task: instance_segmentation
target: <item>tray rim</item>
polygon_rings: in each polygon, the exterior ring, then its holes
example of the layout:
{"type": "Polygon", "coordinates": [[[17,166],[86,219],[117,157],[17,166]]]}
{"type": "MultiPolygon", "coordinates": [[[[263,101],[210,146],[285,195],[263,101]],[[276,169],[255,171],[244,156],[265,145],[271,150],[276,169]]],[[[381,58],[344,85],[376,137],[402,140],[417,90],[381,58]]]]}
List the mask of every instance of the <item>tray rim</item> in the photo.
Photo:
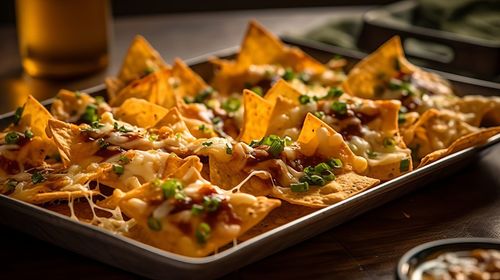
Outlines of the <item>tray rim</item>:
{"type": "MultiPolygon", "coordinates": [[[[78,221],[57,212],[52,211],[36,205],[14,199],[4,195],[0,195],[0,201],[5,199],[26,211],[34,211],[53,218],[62,219],[77,227],[82,227],[95,233],[102,234],[108,238],[113,238],[118,242],[133,246],[133,249],[140,249],[144,253],[153,254],[153,257],[159,257],[177,267],[188,265],[190,269],[202,269],[206,266],[211,265],[215,265],[230,258],[235,257],[240,253],[259,245],[259,241],[268,239],[285,233],[295,228],[321,221],[321,219],[335,214],[336,210],[348,207],[350,204],[362,199],[367,196],[389,191],[401,184],[407,183],[414,180],[418,180],[420,176],[427,174],[456,158],[464,157],[469,154],[483,150],[500,142],[500,134],[488,139],[484,144],[462,150],[447,156],[430,164],[378,185],[332,205],[318,210],[247,240],[223,251],[213,255],[199,258],[193,257],[188,257],[166,251],[121,235],[112,232],[103,228],[78,221]]],[[[209,58],[215,56],[222,57],[234,55],[240,47],[236,46],[219,50],[184,60],[190,66],[207,62],[209,58]]],[[[332,52],[330,47],[326,49],[318,48],[309,45],[305,45],[306,47],[313,48],[332,53],[338,53],[353,59],[358,59],[362,58],[349,52],[336,51],[332,52]]],[[[105,90],[105,84],[100,84],[81,91],[91,94],[99,94],[105,90]]],[[[9,112],[0,115],[0,121],[7,119],[13,116],[14,112],[9,112]]],[[[54,98],[50,98],[41,102],[45,106],[49,105],[53,102],[54,98]]],[[[300,42],[294,43],[292,38],[291,44],[301,46],[300,42]]],[[[290,43],[286,36],[284,42],[290,43]]],[[[461,78],[465,77],[455,75],[461,78]]],[[[439,72],[434,70],[430,71],[439,72]]]]}

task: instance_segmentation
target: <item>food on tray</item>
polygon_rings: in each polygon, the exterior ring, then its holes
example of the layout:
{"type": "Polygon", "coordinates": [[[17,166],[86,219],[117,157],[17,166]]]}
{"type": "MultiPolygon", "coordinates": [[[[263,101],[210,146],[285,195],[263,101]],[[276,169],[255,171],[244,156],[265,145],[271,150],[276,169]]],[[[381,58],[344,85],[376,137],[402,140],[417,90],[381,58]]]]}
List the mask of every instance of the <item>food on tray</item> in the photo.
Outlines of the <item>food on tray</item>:
{"type": "Polygon", "coordinates": [[[493,249],[475,249],[470,251],[463,251],[442,253],[432,257],[415,268],[411,275],[410,280],[416,280],[461,279],[476,279],[480,280],[493,279],[500,279],[500,251],[493,249]]]}
{"type": "Polygon", "coordinates": [[[339,58],[323,64],[296,48],[287,46],[255,22],[251,22],[236,60],[212,59],[216,69],[212,81],[205,81],[179,58],[171,65],[167,64],[145,39],[139,36],[133,40],[118,76],[106,79],[108,95],[104,97],[62,90],[48,111],[32,97],[16,113],[12,124],[0,134],[0,193],[66,214],[74,219],[92,224],[174,253],[201,258],[227,248],[232,242],[242,241],[310,213],[316,209],[329,206],[447,155],[483,142],[500,131],[500,98],[476,96],[457,97],[444,79],[413,66],[405,59],[398,38],[394,38],[346,73],[345,62],[339,58]]]}

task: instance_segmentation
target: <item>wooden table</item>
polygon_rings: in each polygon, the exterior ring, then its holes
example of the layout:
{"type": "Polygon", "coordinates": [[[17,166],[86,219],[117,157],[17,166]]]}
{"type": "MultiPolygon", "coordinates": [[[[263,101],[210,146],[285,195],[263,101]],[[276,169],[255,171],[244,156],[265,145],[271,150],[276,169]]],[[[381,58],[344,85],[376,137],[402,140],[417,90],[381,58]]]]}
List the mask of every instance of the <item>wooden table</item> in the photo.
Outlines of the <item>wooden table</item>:
{"type": "MultiPolygon", "coordinates": [[[[400,256],[414,246],[432,240],[455,237],[485,237],[500,238],[500,177],[497,173],[500,169],[500,144],[480,154],[479,159],[451,177],[443,178],[395,201],[373,210],[329,231],[234,272],[224,278],[256,279],[281,278],[302,279],[320,278],[327,279],[393,279],[395,266],[400,256]]],[[[142,34],[160,51],[168,62],[175,57],[188,58],[238,44],[241,39],[247,20],[251,18],[256,18],[275,32],[297,32],[325,20],[332,15],[351,16],[360,10],[349,8],[325,8],[318,9],[253,11],[158,16],[129,18],[116,20],[110,67],[107,71],[82,79],[71,81],[51,81],[35,80],[22,76],[16,49],[15,32],[13,27],[0,28],[1,47],[0,82],[0,91],[3,95],[0,107],[0,113],[10,110],[22,102],[29,92],[43,99],[55,94],[58,88],[82,89],[99,83],[103,77],[116,72],[131,38],[138,33],[142,34]]],[[[0,243],[0,259],[2,263],[1,279],[41,278],[62,279],[72,278],[115,279],[135,279],[139,277],[38,240],[32,237],[5,227],[0,227],[2,239],[0,243]]]]}

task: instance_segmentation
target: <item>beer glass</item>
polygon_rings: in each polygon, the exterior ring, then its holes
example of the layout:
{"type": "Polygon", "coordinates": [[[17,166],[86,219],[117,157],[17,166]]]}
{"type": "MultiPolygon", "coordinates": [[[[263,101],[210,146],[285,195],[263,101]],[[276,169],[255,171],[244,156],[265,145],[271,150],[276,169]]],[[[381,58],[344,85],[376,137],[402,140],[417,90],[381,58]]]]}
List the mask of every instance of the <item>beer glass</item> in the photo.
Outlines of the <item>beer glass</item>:
{"type": "Polygon", "coordinates": [[[100,70],[108,65],[108,50],[110,27],[110,5],[108,0],[16,0],[17,23],[20,52],[23,68],[32,77],[65,78],[79,76],[100,70]]]}

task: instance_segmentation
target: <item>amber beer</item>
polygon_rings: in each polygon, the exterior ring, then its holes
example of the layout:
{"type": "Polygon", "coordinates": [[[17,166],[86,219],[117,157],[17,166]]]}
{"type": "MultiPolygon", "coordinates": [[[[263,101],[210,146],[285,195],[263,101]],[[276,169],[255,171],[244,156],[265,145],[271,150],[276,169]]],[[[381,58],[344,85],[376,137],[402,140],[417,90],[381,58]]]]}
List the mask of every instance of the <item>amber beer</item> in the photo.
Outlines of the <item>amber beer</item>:
{"type": "Polygon", "coordinates": [[[20,51],[23,67],[28,74],[35,77],[46,77],[59,78],[77,76],[93,72],[106,67],[108,62],[108,49],[110,21],[110,10],[108,0],[16,0],[17,21],[20,51]]]}

